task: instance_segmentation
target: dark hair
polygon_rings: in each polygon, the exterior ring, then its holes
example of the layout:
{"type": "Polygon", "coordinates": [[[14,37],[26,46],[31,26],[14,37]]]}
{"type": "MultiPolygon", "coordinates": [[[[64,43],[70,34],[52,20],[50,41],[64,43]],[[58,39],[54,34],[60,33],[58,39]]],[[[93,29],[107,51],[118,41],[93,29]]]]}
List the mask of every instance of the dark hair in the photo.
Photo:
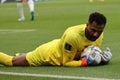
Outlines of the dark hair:
{"type": "Polygon", "coordinates": [[[93,23],[94,21],[98,24],[96,25],[102,25],[102,24],[106,25],[106,17],[102,14],[97,12],[93,12],[95,13],[90,14],[89,19],[89,23],[93,23]]]}

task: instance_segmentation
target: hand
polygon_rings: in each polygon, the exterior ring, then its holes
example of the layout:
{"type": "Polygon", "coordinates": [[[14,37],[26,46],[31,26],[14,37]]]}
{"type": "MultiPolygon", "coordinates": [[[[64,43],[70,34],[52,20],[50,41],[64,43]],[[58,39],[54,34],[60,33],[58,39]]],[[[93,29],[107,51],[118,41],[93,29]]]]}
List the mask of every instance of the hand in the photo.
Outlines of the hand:
{"type": "Polygon", "coordinates": [[[93,53],[95,52],[92,53],[88,55],[86,55],[82,57],[82,64],[80,65],[85,66],[98,65],[101,61],[101,57],[99,53],[93,53]]]}
{"type": "Polygon", "coordinates": [[[107,64],[110,60],[112,58],[112,54],[109,48],[105,48],[107,49],[105,50],[101,53],[101,64],[107,64]]]}

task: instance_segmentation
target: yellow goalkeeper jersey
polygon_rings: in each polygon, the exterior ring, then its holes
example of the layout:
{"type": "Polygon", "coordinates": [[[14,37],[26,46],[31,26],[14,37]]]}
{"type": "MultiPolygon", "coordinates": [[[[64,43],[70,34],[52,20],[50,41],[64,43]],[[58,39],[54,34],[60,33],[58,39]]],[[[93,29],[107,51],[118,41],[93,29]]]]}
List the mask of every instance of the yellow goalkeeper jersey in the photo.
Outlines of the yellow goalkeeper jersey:
{"type": "Polygon", "coordinates": [[[79,25],[71,27],[68,28],[64,33],[60,39],[56,39],[54,40],[39,46],[39,47],[32,51],[27,53],[26,56],[26,58],[28,62],[31,66],[38,66],[47,65],[64,66],[81,66],[81,62],[80,57],[81,53],[85,47],[89,46],[90,45],[95,45],[99,47],[100,47],[103,37],[103,32],[101,35],[96,41],[92,41],[88,40],[85,36],[85,30],[86,24],[82,24],[84,25],[79,25]]]}

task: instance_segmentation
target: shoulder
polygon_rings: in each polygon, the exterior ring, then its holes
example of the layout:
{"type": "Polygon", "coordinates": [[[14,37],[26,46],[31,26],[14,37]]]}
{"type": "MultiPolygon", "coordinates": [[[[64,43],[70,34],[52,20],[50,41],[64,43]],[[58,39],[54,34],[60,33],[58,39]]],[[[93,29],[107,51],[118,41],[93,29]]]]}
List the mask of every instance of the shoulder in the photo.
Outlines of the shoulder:
{"type": "Polygon", "coordinates": [[[86,24],[79,24],[81,25],[77,25],[69,27],[67,30],[71,30],[75,29],[84,28],[86,27],[86,24]]]}
{"type": "Polygon", "coordinates": [[[68,28],[67,29],[64,33],[63,35],[64,37],[68,37],[69,35],[69,38],[74,38],[74,39],[78,37],[79,36],[84,36],[86,24],[80,24],[82,25],[78,25],[72,26],[68,28]]]}
{"type": "Polygon", "coordinates": [[[77,25],[69,27],[66,29],[65,33],[77,33],[85,30],[86,24],[80,24],[82,25],[77,25]]]}

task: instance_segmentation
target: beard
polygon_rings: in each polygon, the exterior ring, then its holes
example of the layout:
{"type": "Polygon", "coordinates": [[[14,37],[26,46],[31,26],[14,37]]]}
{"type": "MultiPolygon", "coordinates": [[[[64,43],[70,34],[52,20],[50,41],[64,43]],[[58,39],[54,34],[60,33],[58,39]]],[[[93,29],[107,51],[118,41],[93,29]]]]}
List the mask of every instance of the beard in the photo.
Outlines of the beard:
{"type": "Polygon", "coordinates": [[[99,37],[101,35],[97,36],[93,36],[88,30],[85,30],[85,35],[88,40],[92,41],[96,41],[99,37]]]}
{"type": "Polygon", "coordinates": [[[95,36],[89,34],[87,37],[88,40],[95,41],[99,38],[95,36]]]}

